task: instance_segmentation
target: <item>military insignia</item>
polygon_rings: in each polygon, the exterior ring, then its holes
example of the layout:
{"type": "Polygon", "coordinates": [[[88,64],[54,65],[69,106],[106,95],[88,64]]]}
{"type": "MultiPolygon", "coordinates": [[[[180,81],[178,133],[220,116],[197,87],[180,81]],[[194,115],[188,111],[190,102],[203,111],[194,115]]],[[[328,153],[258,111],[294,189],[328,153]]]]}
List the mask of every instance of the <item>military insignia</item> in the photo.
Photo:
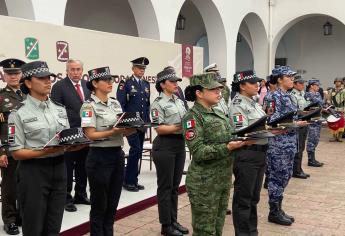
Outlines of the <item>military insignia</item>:
{"type": "Polygon", "coordinates": [[[149,88],[147,86],[145,89],[146,94],[147,93],[149,93],[149,88]]]}
{"type": "Polygon", "coordinates": [[[8,142],[10,143],[14,143],[15,137],[15,125],[13,124],[10,125],[9,123],[8,128],[8,142]]]}
{"type": "Polygon", "coordinates": [[[184,129],[188,129],[195,128],[196,122],[194,119],[191,119],[187,121],[184,123],[184,129]]]}
{"type": "Polygon", "coordinates": [[[243,116],[241,113],[237,113],[233,115],[233,121],[237,129],[238,128],[239,128],[243,126],[244,117],[243,116]]]}
{"type": "Polygon", "coordinates": [[[125,85],[124,82],[120,82],[118,88],[120,90],[124,90],[125,85]]]}
{"type": "Polygon", "coordinates": [[[4,105],[6,108],[9,108],[13,106],[13,104],[12,103],[8,103],[4,105]]]}
{"type": "Polygon", "coordinates": [[[65,62],[68,61],[69,57],[69,46],[67,42],[63,41],[57,41],[56,44],[57,60],[61,62],[65,62]]]}
{"type": "Polygon", "coordinates": [[[157,109],[153,109],[151,110],[151,114],[153,122],[154,123],[158,123],[159,121],[159,111],[157,109]]]}
{"type": "Polygon", "coordinates": [[[133,84],[131,87],[130,93],[131,92],[132,93],[136,93],[137,91],[134,86],[133,84]]]}
{"type": "Polygon", "coordinates": [[[25,57],[29,59],[34,60],[39,58],[39,42],[36,38],[30,37],[26,37],[24,41],[25,41],[25,57]]]}
{"type": "Polygon", "coordinates": [[[187,141],[191,141],[191,140],[195,139],[196,135],[197,137],[196,132],[196,130],[194,129],[188,129],[185,133],[185,138],[187,141]]]}
{"type": "Polygon", "coordinates": [[[4,99],[5,102],[9,102],[10,100],[7,98],[4,99]]]}
{"type": "Polygon", "coordinates": [[[233,101],[233,105],[237,105],[241,103],[242,99],[237,98],[238,99],[236,99],[233,101]]]}
{"type": "Polygon", "coordinates": [[[91,117],[92,119],[93,114],[92,110],[85,110],[83,111],[82,112],[82,123],[90,123],[91,121],[91,117]]]}

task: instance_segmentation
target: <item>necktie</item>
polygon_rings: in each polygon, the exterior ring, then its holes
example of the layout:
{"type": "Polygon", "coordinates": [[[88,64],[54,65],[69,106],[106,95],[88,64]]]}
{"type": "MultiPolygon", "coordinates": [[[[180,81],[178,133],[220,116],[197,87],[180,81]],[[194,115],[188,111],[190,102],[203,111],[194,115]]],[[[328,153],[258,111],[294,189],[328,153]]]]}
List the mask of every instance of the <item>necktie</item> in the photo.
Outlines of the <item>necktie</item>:
{"type": "Polygon", "coordinates": [[[16,90],[16,94],[21,97],[22,97],[22,93],[21,90],[16,90]]]}
{"type": "Polygon", "coordinates": [[[77,93],[82,102],[83,102],[84,98],[83,99],[83,95],[81,91],[80,84],[77,84],[75,85],[77,93]]]}

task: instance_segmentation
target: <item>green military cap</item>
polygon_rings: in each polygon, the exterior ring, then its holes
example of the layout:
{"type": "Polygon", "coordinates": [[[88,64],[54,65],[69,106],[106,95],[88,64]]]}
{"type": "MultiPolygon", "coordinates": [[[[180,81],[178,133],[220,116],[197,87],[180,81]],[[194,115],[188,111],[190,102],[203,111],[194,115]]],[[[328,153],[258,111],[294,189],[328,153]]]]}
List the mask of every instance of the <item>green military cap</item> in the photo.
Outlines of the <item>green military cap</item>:
{"type": "Polygon", "coordinates": [[[223,88],[223,85],[218,82],[217,81],[217,75],[214,73],[208,73],[204,74],[194,75],[190,78],[190,86],[195,86],[199,85],[204,88],[208,89],[223,88]]]}

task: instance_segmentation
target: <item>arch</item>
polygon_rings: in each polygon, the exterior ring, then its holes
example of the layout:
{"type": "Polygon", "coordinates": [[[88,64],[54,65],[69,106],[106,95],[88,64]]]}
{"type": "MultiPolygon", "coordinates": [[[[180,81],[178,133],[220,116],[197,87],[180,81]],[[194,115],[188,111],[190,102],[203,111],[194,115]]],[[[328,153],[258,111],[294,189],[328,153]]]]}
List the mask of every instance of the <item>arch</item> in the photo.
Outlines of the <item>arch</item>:
{"type": "MultiPolygon", "coordinates": [[[[254,69],[258,76],[265,77],[269,69],[268,58],[268,39],[266,29],[264,25],[263,21],[259,15],[253,12],[249,12],[251,13],[246,14],[242,21],[245,23],[249,31],[250,35],[245,37],[252,51],[253,58],[254,62],[254,69]]],[[[239,30],[240,32],[240,27],[239,30]]]]}
{"type": "MultiPolygon", "coordinates": [[[[209,50],[209,62],[211,63],[216,62],[218,65],[222,74],[225,75],[227,74],[227,50],[225,30],[222,18],[218,8],[213,1],[188,0],[186,0],[191,2],[196,8],[200,14],[204,24],[208,40],[209,50]]],[[[175,22],[174,26],[175,26],[178,15],[186,1],[181,5],[180,11],[175,15],[175,22]]],[[[188,16],[185,16],[187,19],[188,21],[188,16]]]]}
{"type": "Polygon", "coordinates": [[[67,25],[96,30],[133,36],[136,36],[153,39],[159,39],[159,30],[156,15],[151,0],[124,0],[120,1],[104,0],[99,5],[99,2],[91,0],[68,0],[65,7],[64,24],[67,25]]]}

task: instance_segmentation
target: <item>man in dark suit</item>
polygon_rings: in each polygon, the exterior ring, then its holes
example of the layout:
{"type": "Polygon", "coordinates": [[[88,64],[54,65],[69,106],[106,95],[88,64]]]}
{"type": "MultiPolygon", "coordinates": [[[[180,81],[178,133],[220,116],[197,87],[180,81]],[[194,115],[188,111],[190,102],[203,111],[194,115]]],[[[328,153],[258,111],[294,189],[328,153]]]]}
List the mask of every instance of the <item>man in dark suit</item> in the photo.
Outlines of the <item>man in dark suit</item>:
{"type": "MultiPolygon", "coordinates": [[[[124,112],[139,112],[142,119],[146,122],[150,122],[150,83],[143,79],[146,67],[149,63],[149,60],[145,57],[141,57],[131,61],[133,65],[132,68],[133,74],[129,79],[120,81],[117,91],[117,98],[124,112]]],[[[138,165],[139,161],[142,157],[143,146],[146,130],[138,130],[138,132],[128,136],[127,139],[130,147],[124,182],[124,187],[127,191],[136,192],[145,188],[138,183],[138,176],[139,172],[138,165]]]]}
{"type": "MultiPolygon", "coordinates": [[[[69,122],[71,128],[81,126],[80,109],[84,101],[90,98],[90,90],[87,89],[86,85],[86,81],[82,79],[83,73],[83,63],[78,60],[69,59],[66,64],[67,77],[57,82],[52,88],[51,95],[51,99],[64,105],[66,109],[69,122]]],[[[87,182],[87,178],[85,166],[85,162],[88,151],[88,147],[78,151],[72,152],[67,152],[64,154],[66,163],[67,173],[67,190],[65,210],[71,212],[78,210],[74,204],[83,204],[90,205],[90,201],[87,196],[86,190],[87,182]],[[75,178],[75,191],[74,200],[71,194],[73,182],[73,171],[75,178]]]]}

